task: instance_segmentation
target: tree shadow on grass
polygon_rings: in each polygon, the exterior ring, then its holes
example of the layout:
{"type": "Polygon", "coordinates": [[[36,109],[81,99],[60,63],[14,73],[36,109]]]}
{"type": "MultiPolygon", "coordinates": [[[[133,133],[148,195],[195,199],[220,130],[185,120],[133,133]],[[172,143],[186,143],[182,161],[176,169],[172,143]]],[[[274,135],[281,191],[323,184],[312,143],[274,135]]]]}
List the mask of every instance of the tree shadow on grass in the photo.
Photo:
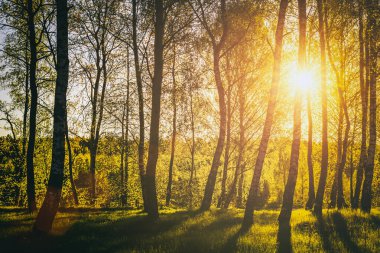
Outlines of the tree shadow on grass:
{"type": "Polygon", "coordinates": [[[238,239],[242,236],[244,236],[247,232],[247,230],[242,228],[241,228],[229,238],[223,246],[220,252],[227,253],[237,252],[237,245],[238,239]]]}
{"type": "Polygon", "coordinates": [[[369,252],[365,250],[360,248],[352,239],[350,233],[348,229],[347,223],[344,217],[338,212],[334,212],[332,215],[332,220],[334,225],[334,229],[348,251],[349,252],[353,252],[357,253],[364,252],[369,252]]]}
{"type": "Polygon", "coordinates": [[[184,222],[193,215],[181,214],[172,214],[169,219],[164,216],[158,221],[153,223],[145,216],[137,216],[108,221],[103,220],[80,222],[73,225],[62,238],[63,243],[61,249],[63,253],[67,248],[74,249],[79,252],[113,252],[125,250],[137,250],[141,248],[154,248],[159,246],[154,238],[170,230],[184,222]]]}
{"type": "Polygon", "coordinates": [[[379,229],[380,227],[380,221],[379,217],[378,217],[374,215],[369,216],[371,217],[371,222],[376,229],[379,229]]]}
{"type": "Polygon", "coordinates": [[[329,237],[330,232],[327,224],[323,218],[322,215],[315,214],[317,219],[316,226],[318,233],[320,236],[322,240],[322,245],[323,249],[327,252],[333,252],[333,248],[329,237]]]}
{"type": "MultiPolygon", "coordinates": [[[[223,249],[219,252],[237,252],[238,248],[237,245],[239,238],[244,236],[248,234],[252,227],[252,224],[251,226],[247,226],[243,225],[242,224],[237,232],[236,232],[231,236],[229,238],[226,242],[222,248],[223,249]]],[[[256,215],[255,224],[260,226],[264,226],[270,224],[272,224],[274,219],[279,215],[275,213],[270,213],[262,212],[257,214],[256,215]]],[[[281,230],[282,233],[277,237],[281,238],[281,248],[282,250],[283,246],[288,245],[289,247],[290,241],[290,227],[287,228],[289,229],[281,230]]],[[[236,222],[239,226],[242,222],[242,218],[237,218],[235,224],[236,222]]],[[[292,252],[290,251],[279,251],[282,252],[292,252]]]]}
{"type": "Polygon", "coordinates": [[[240,224],[242,219],[239,217],[231,217],[231,214],[227,213],[216,213],[216,219],[210,224],[204,228],[204,230],[211,231],[216,231],[218,230],[227,228],[232,226],[240,224]]]}
{"type": "Polygon", "coordinates": [[[277,219],[278,215],[278,213],[270,212],[262,212],[260,213],[259,212],[255,213],[255,215],[256,217],[254,223],[260,225],[270,225],[274,222],[273,221],[277,219]]]}
{"type": "Polygon", "coordinates": [[[26,208],[20,208],[16,207],[14,208],[0,207],[0,214],[15,213],[19,213],[28,214],[28,209],[26,208]]]}
{"type": "Polygon", "coordinates": [[[18,227],[23,226],[29,226],[31,222],[35,221],[34,220],[34,217],[28,217],[26,218],[25,218],[17,220],[0,220],[0,231],[10,228],[18,227]]]}
{"type": "Polygon", "coordinates": [[[145,215],[135,215],[131,216],[127,214],[123,217],[122,213],[115,216],[113,212],[101,212],[94,210],[91,213],[91,218],[87,215],[81,217],[80,213],[56,218],[55,222],[59,221],[59,230],[65,221],[69,219],[68,228],[64,229],[63,233],[43,234],[36,234],[31,231],[34,219],[34,217],[21,215],[21,218],[12,220],[0,220],[0,232],[1,230],[0,242],[2,245],[2,252],[13,252],[17,253],[28,252],[67,252],[71,251],[78,252],[109,252],[125,250],[130,251],[137,249],[146,250],[159,247],[161,242],[157,240],[158,236],[174,228],[189,219],[196,217],[199,213],[190,211],[177,212],[173,214],[161,214],[161,219],[157,222],[152,223],[145,215]]]}
{"type": "Polygon", "coordinates": [[[242,218],[234,215],[236,214],[228,210],[220,209],[212,213],[216,217],[212,222],[205,226],[201,224],[194,225],[190,228],[178,238],[181,242],[173,252],[190,252],[236,252],[236,244],[239,234],[233,232],[235,226],[237,230],[241,222],[242,218]]]}
{"type": "MultiPolygon", "coordinates": [[[[202,214],[198,212],[188,212],[171,214],[166,217],[162,215],[160,221],[154,224],[149,223],[142,217],[131,217],[117,221],[112,223],[93,225],[94,221],[90,221],[86,226],[79,224],[65,235],[66,238],[75,238],[69,245],[65,245],[62,250],[69,248],[77,250],[79,246],[79,252],[117,252],[130,251],[139,252],[148,251],[171,252],[235,252],[227,249],[233,246],[229,245],[225,247],[218,241],[211,240],[209,235],[222,239],[227,237],[223,234],[230,228],[237,225],[241,222],[241,218],[236,217],[232,217],[230,212],[218,211],[212,214],[217,218],[204,227],[203,218],[196,223],[189,226],[183,226],[188,220],[202,214]],[[81,240],[77,238],[83,237],[83,235],[87,235],[82,242],[91,247],[81,246],[81,240]],[[96,239],[92,235],[87,233],[96,233],[96,239]],[[102,240],[98,241],[99,237],[102,240]]],[[[233,240],[227,240],[232,244],[233,240]]]]}

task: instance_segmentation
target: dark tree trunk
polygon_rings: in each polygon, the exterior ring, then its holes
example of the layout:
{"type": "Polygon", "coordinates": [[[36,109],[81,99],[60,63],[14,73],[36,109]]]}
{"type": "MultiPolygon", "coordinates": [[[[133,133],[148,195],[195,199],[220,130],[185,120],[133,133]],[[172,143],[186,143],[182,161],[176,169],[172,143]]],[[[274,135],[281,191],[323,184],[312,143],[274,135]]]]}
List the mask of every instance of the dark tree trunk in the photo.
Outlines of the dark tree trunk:
{"type": "Polygon", "coordinates": [[[320,48],[321,58],[321,82],[322,104],[322,149],[321,166],[321,170],[317,192],[314,207],[314,213],[318,215],[322,215],[322,208],[326,182],[328,169],[328,147],[327,130],[328,126],[327,103],[326,75],[326,54],[325,37],[325,33],[323,15],[323,0],[317,0],[318,17],[319,25],[320,48]]]}
{"type": "Polygon", "coordinates": [[[69,68],[68,49],[68,15],[67,0],[56,1],[57,9],[57,75],[55,93],[54,112],[53,135],[52,160],[47,192],[41,208],[38,214],[33,228],[38,231],[47,232],[51,230],[54,218],[58,209],[63,181],[64,170],[65,150],[66,107],[66,95],[68,83],[69,68]]]}
{"type": "Polygon", "coordinates": [[[28,63],[29,42],[30,41],[26,40],[25,53],[25,89],[25,96],[23,113],[22,132],[22,166],[18,176],[19,180],[18,179],[18,184],[17,201],[16,205],[19,206],[23,206],[22,199],[23,201],[22,195],[23,197],[23,190],[21,187],[21,183],[25,175],[26,155],[27,133],[27,123],[28,119],[29,103],[29,61],[28,63]]]}
{"type": "Polygon", "coordinates": [[[126,206],[125,205],[124,194],[125,181],[124,183],[125,176],[124,178],[124,167],[125,139],[125,125],[124,127],[126,106],[124,103],[122,111],[121,124],[121,131],[120,150],[120,163],[119,167],[120,179],[120,202],[122,207],[126,206]]]}
{"type": "MultiPolygon", "coordinates": [[[[344,94],[344,81],[342,77],[344,76],[345,70],[344,54],[343,49],[344,47],[343,42],[341,39],[340,52],[340,57],[341,61],[339,70],[334,64],[333,57],[330,45],[330,35],[328,27],[327,13],[327,9],[324,10],[325,15],[326,43],[329,60],[336,77],[339,105],[339,111],[338,134],[338,145],[336,169],[331,193],[330,198],[330,202],[329,207],[332,208],[336,207],[338,201],[338,208],[342,208],[345,203],[343,195],[343,172],[346,162],[347,156],[348,142],[350,127],[350,122],[346,100],[344,94]],[[344,138],[342,142],[343,124],[343,118],[344,116],[345,124],[344,138]]],[[[341,30],[341,37],[343,37],[343,30],[341,30]]]]}
{"type": "Polygon", "coordinates": [[[132,23],[132,30],[133,28],[132,36],[134,59],[135,70],[137,89],[138,93],[139,115],[139,133],[138,156],[138,164],[141,184],[142,194],[144,205],[144,210],[147,210],[146,204],[145,181],[145,167],[144,162],[145,150],[144,146],[145,136],[144,109],[143,85],[142,82],[140,65],[139,58],[139,52],[137,40],[137,0],[132,0],[132,10],[133,14],[132,23]]]}
{"type": "Polygon", "coordinates": [[[128,141],[129,141],[128,137],[129,129],[129,122],[130,106],[129,102],[130,98],[130,68],[129,53],[129,49],[127,52],[127,96],[124,107],[125,114],[122,119],[122,130],[123,134],[121,148],[122,149],[121,156],[121,166],[120,170],[121,176],[121,203],[123,207],[127,206],[128,201],[127,191],[128,193],[128,183],[129,161],[128,162],[129,155],[129,145],[128,141]],[[125,125],[125,130],[124,128],[125,125]]]}
{"type": "Polygon", "coordinates": [[[129,168],[129,141],[128,137],[129,127],[129,116],[130,112],[129,105],[130,93],[129,86],[129,82],[128,80],[127,95],[127,103],[126,107],[127,107],[126,111],[125,128],[125,139],[123,144],[124,146],[124,159],[123,178],[121,202],[123,207],[128,205],[128,188],[129,168]]]}
{"type": "Polygon", "coordinates": [[[94,96],[94,98],[92,102],[92,115],[91,128],[90,139],[88,145],[89,150],[90,154],[90,165],[89,169],[90,173],[90,203],[92,206],[95,205],[95,199],[96,191],[95,187],[96,183],[95,171],[96,167],[96,162],[97,144],[97,140],[95,136],[96,134],[96,129],[97,101],[98,89],[100,74],[99,68],[97,67],[98,68],[97,79],[95,83],[94,96]]]}
{"type": "Polygon", "coordinates": [[[361,121],[361,143],[359,164],[357,170],[356,179],[355,190],[352,203],[352,208],[357,209],[359,206],[359,201],[362,185],[364,168],[366,164],[367,156],[367,133],[368,95],[368,83],[365,82],[364,77],[364,69],[365,65],[364,58],[364,50],[365,48],[363,35],[364,31],[363,22],[363,5],[362,0],[359,0],[359,36],[360,58],[359,62],[360,78],[360,83],[361,105],[362,110],[361,121]]]}
{"type": "Polygon", "coordinates": [[[346,123],[344,136],[342,146],[342,156],[339,164],[337,180],[337,205],[338,209],[340,209],[346,206],[345,199],[344,201],[343,186],[343,172],[346,165],[349,142],[348,143],[350,128],[350,121],[348,112],[347,103],[343,94],[343,90],[339,89],[339,94],[341,98],[343,109],[345,119],[346,123]]]}
{"type": "Polygon", "coordinates": [[[36,35],[35,30],[34,17],[35,15],[33,7],[33,0],[28,0],[27,7],[28,11],[28,29],[29,35],[30,53],[29,76],[30,80],[31,102],[30,106],[29,129],[29,134],[27,152],[26,159],[27,181],[27,186],[28,208],[29,212],[33,212],[37,210],[36,205],[35,193],[34,170],[34,154],[36,134],[36,125],[37,103],[38,95],[36,79],[37,55],[36,35]]]}
{"type": "Polygon", "coordinates": [[[337,137],[337,161],[336,163],[334,177],[331,189],[330,195],[330,199],[329,208],[335,208],[336,206],[337,197],[338,179],[339,170],[341,161],[342,153],[342,138],[343,118],[343,109],[341,105],[342,101],[339,101],[339,114],[337,132],[338,132],[337,137]]]}
{"type": "Polygon", "coordinates": [[[278,163],[279,171],[283,172],[282,173],[282,181],[283,187],[285,190],[287,175],[287,168],[286,163],[288,163],[288,159],[284,158],[283,150],[281,148],[279,151],[278,163]]]}
{"type": "Polygon", "coordinates": [[[173,170],[174,160],[175,150],[175,146],[177,130],[176,122],[177,120],[177,115],[176,94],[176,90],[175,69],[175,56],[176,58],[175,50],[175,46],[173,50],[174,52],[172,70],[172,80],[173,84],[172,99],[173,110],[172,133],[171,153],[169,167],[169,171],[167,188],[166,195],[166,206],[169,206],[171,198],[172,192],[173,170]]]}
{"type": "Polygon", "coordinates": [[[375,10],[379,8],[377,1],[368,0],[367,5],[368,16],[367,20],[368,24],[368,33],[369,37],[367,38],[369,41],[369,85],[369,141],[367,157],[363,186],[361,204],[361,210],[367,213],[371,212],[372,189],[372,185],[374,170],[374,165],[376,146],[376,89],[377,67],[377,59],[376,42],[378,38],[378,31],[376,28],[375,10]]]}
{"type": "Polygon", "coordinates": [[[220,158],[222,154],[225,139],[226,127],[226,116],[225,93],[222,83],[220,71],[219,66],[219,50],[215,50],[214,55],[214,73],[216,81],[219,98],[220,122],[219,135],[217,144],[213,159],[211,169],[207,181],[201,206],[200,210],[204,211],[209,210],[212,200],[212,196],[214,191],[217,174],[218,168],[220,165],[220,158]]]}
{"type": "Polygon", "coordinates": [[[313,163],[312,158],[313,138],[313,130],[312,113],[311,102],[310,93],[308,93],[307,100],[307,104],[308,124],[308,139],[307,156],[308,172],[309,178],[308,199],[305,208],[308,210],[312,209],[315,199],[314,178],[313,163]]]}
{"type": "Polygon", "coordinates": [[[243,227],[250,227],[253,223],[253,218],[254,204],[257,199],[259,192],[259,188],[261,175],[268,144],[273,123],[274,113],[277,101],[277,97],[278,89],[280,78],[280,71],[282,52],[283,33],[284,29],[286,11],[288,6],[289,0],[281,0],[280,5],[278,20],[275,38],[274,64],[272,78],[272,84],[269,96],[269,100],[268,104],[266,117],[257,157],[252,180],[247,201],[243,222],[243,227]]]}
{"type": "MultiPolygon", "coordinates": [[[[237,183],[240,175],[241,165],[241,158],[238,157],[237,164],[235,170],[234,177],[227,195],[226,195],[225,199],[223,203],[223,208],[227,209],[229,206],[233,198],[236,194],[237,183]]],[[[240,154],[239,155],[240,157],[240,154]]]]}
{"type": "MultiPolygon", "coordinates": [[[[299,89],[295,93],[294,112],[293,141],[292,143],[290,159],[290,164],[288,178],[285,188],[283,196],[283,201],[280,214],[278,218],[280,227],[284,225],[289,225],[292,211],[293,205],[294,192],[296,184],[298,172],[299,154],[300,145],[301,137],[301,115],[302,97],[301,90],[299,89]]],[[[306,66],[306,25],[307,21],[306,12],[306,0],[298,0],[299,22],[299,48],[298,61],[299,69],[304,70],[306,66]]]]}
{"type": "Polygon", "coordinates": [[[73,160],[71,144],[69,137],[68,125],[67,116],[67,111],[65,111],[65,131],[66,143],[68,151],[69,167],[69,178],[72,192],[75,205],[79,205],[79,202],[77,193],[74,181],[73,174],[73,160]]]}
{"type": "MultiPolygon", "coordinates": [[[[93,207],[95,205],[96,191],[96,179],[95,172],[96,164],[96,160],[97,146],[96,148],[92,147],[90,150],[90,190],[90,203],[93,207]]],[[[92,146],[95,146],[95,144],[92,144],[92,146]]]]}
{"type": "Polygon", "coordinates": [[[22,152],[19,147],[19,143],[16,137],[12,141],[12,150],[13,148],[16,155],[12,160],[12,162],[14,166],[15,171],[14,172],[15,186],[14,205],[18,207],[20,199],[21,191],[21,185],[23,172],[24,160],[24,156],[22,152]]]}
{"type": "Polygon", "coordinates": [[[148,217],[153,220],[158,219],[158,209],[156,187],[156,168],[158,156],[159,136],[160,117],[161,91],[163,75],[163,53],[164,47],[163,43],[164,33],[164,11],[163,0],[155,0],[155,20],[154,59],[154,73],[152,89],[152,106],[150,130],[150,137],[148,158],[147,162],[145,179],[146,195],[146,203],[145,205],[147,209],[148,217]]]}
{"type": "MultiPolygon", "coordinates": [[[[237,207],[242,207],[242,191],[241,187],[243,186],[243,163],[244,155],[245,135],[244,118],[245,100],[245,96],[244,91],[242,86],[243,84],[239,82],[238,89],[239,111],[239,133],[238,156],[236,164],[235,172],[233,180],[228,193],[223,204],[223,208],[227,208],[235,195],[238,182],[239,186],[236,202],[237,207]]],[[[227,144],[226,147],[227,150],[227,144]]]]}
{"type": "Polygon", "coordinates": [[[210,173],[209,173],[204,192],[204,196],[201,205],[200,210],[205,211],[210,209],[215,186],[218,169],[220,165],[220,158],[222,154],[225,139],[226,129],[226,115],[225,92],[221,78],[220,67],[220,55],[221,51],[224,46],[227,36],[228,25],[227,21],[226,12],[226,5],[225,0],[221,0],[221,15],[223,30],[223,32],[219,43],[213,42],[213,67],[215,82],[217,89],[219,101],[219,114],[220,118],[219,123],[219,133],[218,140],[212,163],[210,173]]]}
{"type": "Polygon", "coordinates": [[[283,196],[283,201],[281,211],[278,219],[280,224],[284,224],[289,225],[292,210],[293,206],[293,202],[294,192],[296,184],[298,172],[298,168],[299,152],[301,133],[301,101],[302,103],[300,91],[298,91],[296,95],[294,109],[294,118],[293,141],[291,151],[289,172],[288,177],[283,196]]]}
{"type": "Polygon", "coordinates": [[[189,190],[189,209],[192,209],[193,205],[193,180],[195,172],[195,124],[194,119],[193,100],[193,92],[191,88],[190,90],[190,102],[191,130],[192,135],[191,146],[191,164],[190,173],[189,186],[188,184],[189,190]]]}
{"type": "MultiPolygon", "coordinates": [[[[217,207],[221,207],[222,206],[226,198],[226,186],[227,174],[229,162],[231,135],[231,118],[232,114],[231,109],[231,100],[232,86],[229,82],[228,86],[227,95],[227,118],[226,141],[225,154],[223,170],[222,179],[221,191],[221,195],[219,199],[217,207]]],[[[227,71],[229,71],[229,67],[227,67],[227,71]]],[[[227,204],[227,207],[225,206],[223,207],[227,208],[229,206],[227,204]]],[[[240,168],[238,167],[235,169],[237,170],[240,168]]],[[[227,62],[227,66],[229,65],[227,62]]],[[[235,187],[236,189],[236,185],[235,183],[235,187]]],[[[228,58],[227,61],[228,63],[228,58]]]]}
{"type": "Polygon", "coordinates": [[[238,189],[236,201],[236,207],[239,208],[243,208],[243,203],[244,179],[244,173],[245,167],[244,162],[241,166],[239,179],[238,182],[238,189]]]}
{"type": "MultiPolygon", "coordinates": [[[[96,52],[96,79],[94,83],[93,91],[92,106],[92,115],[91,128],[89,148],[90,152],[90,169],[91,179],[90,198],[90,202],[93,207],[96,203],[96,161],[97,157],[98,145],[100,137],[100,130],[102,123],[104,107],[104,101],[108,75],[107,66],[107,62],[108,56],[106,50],[106,43],[104,34],[105,32],[105,27],[103,27],[102,34],[95,34],[96,39],[97,43],[96,52]],[[99,92],[101,76],[103,76],[102,84],[99,99],[99,92]]],[[[108,10],[109,7],[106,3],[105,8],[105,12],[109,11],[108,10]]],[[[105,21],[103,20],[102,26],[104,26],[105,21]]],[[[107,17],[103,17],[104,20],[107,17]]]]}
{"type": "Polygon", "coordinates": [[[354,153],[354,148],[355,142],[354,142],[356,134],[357,113],[357,112],[355,110],[354,119],[352,134],[352,139],[350,149],[350,202],[351,208],[353,207],[354,191],[353,185],[354,169],[354,159],[353,161],[354,153]]]}

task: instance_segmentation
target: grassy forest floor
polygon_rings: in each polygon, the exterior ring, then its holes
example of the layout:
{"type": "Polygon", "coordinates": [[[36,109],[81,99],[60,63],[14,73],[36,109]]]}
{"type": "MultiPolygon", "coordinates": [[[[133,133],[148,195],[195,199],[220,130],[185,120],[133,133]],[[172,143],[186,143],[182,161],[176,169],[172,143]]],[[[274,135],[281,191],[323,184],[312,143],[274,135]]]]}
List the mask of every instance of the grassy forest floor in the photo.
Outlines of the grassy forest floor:
{"type": "MultiPolygon", "coordinates": [[[[52,235],[46,236],[31,234],[31,229],[35,216],[29,215],[22,210],[8,209],[0,209],[0,242],[1,252],[151,252],[271,252],[276,252],[278,227],[277,223],[278,211],[263,210],[255,212],[255,224],[248,232],[244,233],[239,232],[244,210],[231,209],[227,210],[213,210],[203,213],[174,210],[162,210],[160,221],[150,226],[144,214],[134,211],[107,211],[101,210],[60,212],[57,216],[55,221],[52,235]]],[[[380,209],[374,209],[371,215],[345,210],[339,212],[331,210],[324,210],[323,219],[318,219],[309,212],[300,209],[293,211],[291,223],[291,232],[282,237],[282,243],[290,237],[290,242],[293,252],[380,252],[380,209]]]]}

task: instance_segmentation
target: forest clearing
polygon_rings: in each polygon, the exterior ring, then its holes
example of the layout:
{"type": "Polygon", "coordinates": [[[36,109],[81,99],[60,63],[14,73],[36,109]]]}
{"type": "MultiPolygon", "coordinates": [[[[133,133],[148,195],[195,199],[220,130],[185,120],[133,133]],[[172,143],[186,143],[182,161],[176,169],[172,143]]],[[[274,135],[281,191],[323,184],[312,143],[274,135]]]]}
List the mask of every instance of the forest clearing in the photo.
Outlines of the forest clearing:
{"type": "MultiPolygon", "coordinates": [[[[59,212],[51,234],[48,238],[31,233],[33,217],[22,211],[2,210],[0,217],[1,245],[6,252],[152,252],[275,252],[278,244],[277,239],[278,228],[277,223],[278,211],[258,211],[256,224],[248,231],[244,232],[240,231],[240,225],[244,211],[235,209],[223,210],[213,209],[204,213],[200,213],[188,211],[162,210],[158,222],[152,226],[139,211],[124,211],[120,210],[106,211],[97,210],[82,212],[75,211],[67,212],[59,212]]],[[[294,252],[378,252],[380,248],[379,234],[380,212],[377,208],[370,216],[347,210],[342,212],[332,211],[323,212],[323,219],[319,220],[307,211],[300,209],[293,212],[291,223],[291,239],[284,235],[281,247],[289,247],[289,241],[294,252]]],[[[289,252],[284,248],[281,252],[289,252]]]]}

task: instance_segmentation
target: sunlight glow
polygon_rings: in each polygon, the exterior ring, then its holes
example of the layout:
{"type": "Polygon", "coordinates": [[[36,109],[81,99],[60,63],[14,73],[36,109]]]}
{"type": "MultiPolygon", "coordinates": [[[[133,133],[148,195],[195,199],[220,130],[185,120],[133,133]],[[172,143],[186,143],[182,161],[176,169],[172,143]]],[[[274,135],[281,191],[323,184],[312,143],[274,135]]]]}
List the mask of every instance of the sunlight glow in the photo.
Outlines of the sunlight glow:
{"type": "Polygon", "coordinates": [[[291,72],[290,74],[290,78],[289,82],[290,86],[291,86],[296,89],[301,89],[302,92],[308,91],[314,87],[315,87],[316,83],[317,83],[316,78],[313,72],[310,70],[304,69],[306,70],[296,70],[291,72]]]}

